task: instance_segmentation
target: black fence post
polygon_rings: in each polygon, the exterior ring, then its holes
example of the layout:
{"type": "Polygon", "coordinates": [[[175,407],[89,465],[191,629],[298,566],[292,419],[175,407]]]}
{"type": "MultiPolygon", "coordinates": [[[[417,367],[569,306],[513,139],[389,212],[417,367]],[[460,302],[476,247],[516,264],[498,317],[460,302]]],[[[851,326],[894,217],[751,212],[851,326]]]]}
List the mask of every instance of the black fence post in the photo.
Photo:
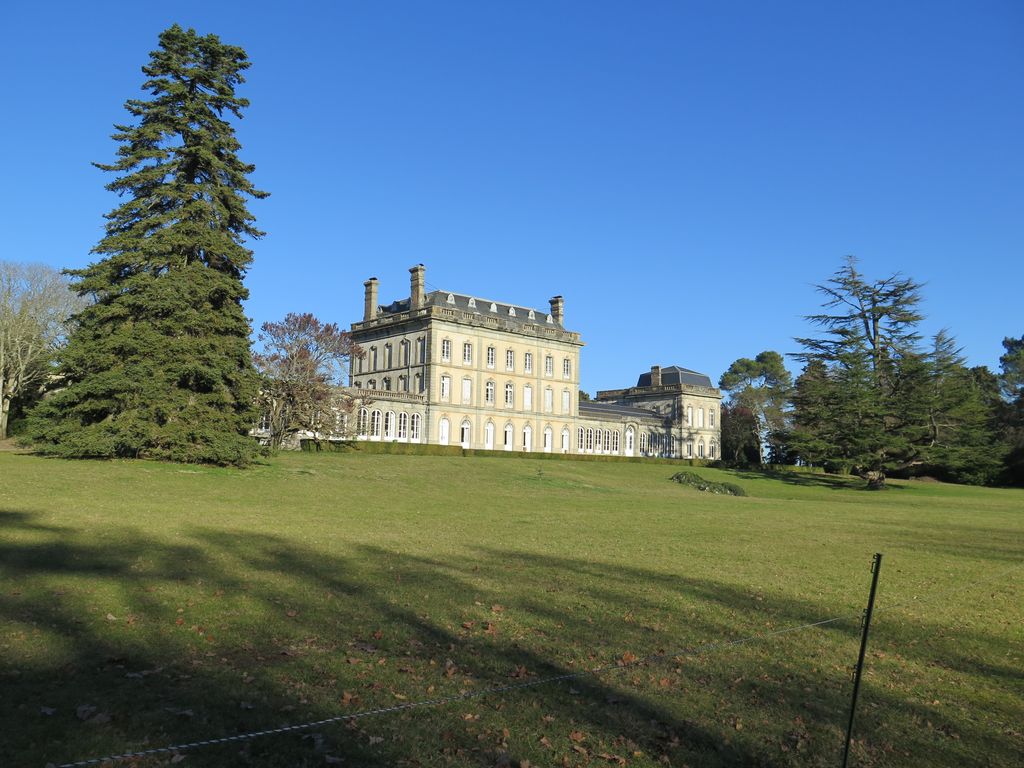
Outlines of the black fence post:
{"type": "Polygon", "coordinates": [[[854,677],[854,684],[848,725],[842,763],[842,768],[847,768],[855,715],[871,620],[882,559],[882,553],[876,553],[873,558],[872,567],[872,579],[868,603],[862,619],[862,635],[859,656],[854,677]]]}

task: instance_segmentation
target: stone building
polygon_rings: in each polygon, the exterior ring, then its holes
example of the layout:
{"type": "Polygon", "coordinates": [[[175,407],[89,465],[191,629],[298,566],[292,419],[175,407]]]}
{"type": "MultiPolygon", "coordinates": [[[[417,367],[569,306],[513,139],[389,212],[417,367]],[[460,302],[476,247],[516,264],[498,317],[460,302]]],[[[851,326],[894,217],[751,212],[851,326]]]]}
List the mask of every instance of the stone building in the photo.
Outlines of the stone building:
{"type": "Polygon", "coordinates": [[[351,391],[357,402],[354,430],[357,439],[453,445],[476,449],[618,455],[716,458],[719,453],[719,410],[721,395],[705,375],[674,366],[643,373],[632,388],[599,392],[595,401],[579,401],[580,335],[564,326],[564,303],[561,296],[552,297],[547,311],[441,290],[425,291],[424,265],[412,266],[409,297],[381,306],[377,278],[365,281],[363,321],[352,324],[351,334],[364,353],[351,363],[351,391]]]}

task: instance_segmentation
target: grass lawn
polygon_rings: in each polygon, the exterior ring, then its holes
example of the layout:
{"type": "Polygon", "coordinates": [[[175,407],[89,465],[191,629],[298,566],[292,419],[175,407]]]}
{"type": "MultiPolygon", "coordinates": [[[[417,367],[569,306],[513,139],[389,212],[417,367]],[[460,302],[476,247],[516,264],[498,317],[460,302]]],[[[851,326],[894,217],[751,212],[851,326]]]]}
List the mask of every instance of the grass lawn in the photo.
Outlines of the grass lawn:
{"type": "Polygon", "coordinates": [[[738,483],[750,494],[740,498],[705,495],[668,481],[677,468],[668,465],[351,454],[286,454],[246,471],[134,462],[68,462],[0,452],[0,766],[42,766],[252,731],[619,664],[610,672],[497,695],[122,763],[141,766],[383,766],[506,765],[839,766],[859,639],[858,619],[643,664],[636,659],[861,612],[867,598],[871,554],[885,554],[851,763],[856,766],[1011,766],[1024,755],[1024,567],[1024,492],[902,481],[879,493],[820,475],[769,476],[700,469],[708,479],[738,483]]]}

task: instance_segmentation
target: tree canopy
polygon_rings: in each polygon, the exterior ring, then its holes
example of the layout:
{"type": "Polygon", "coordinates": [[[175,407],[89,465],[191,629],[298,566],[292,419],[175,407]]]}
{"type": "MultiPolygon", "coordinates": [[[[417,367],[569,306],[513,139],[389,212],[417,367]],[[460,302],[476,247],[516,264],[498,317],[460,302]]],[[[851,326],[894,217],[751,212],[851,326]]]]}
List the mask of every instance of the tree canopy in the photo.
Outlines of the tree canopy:
{"type": "Polygon", "coordinates": [[[71,271],[76,291],[95,300],[77,316],[77,327],[60,359],[60,389],[35,409],[28,435],[42,451],[66,456],[140,456],[186,461],[245,464],[255,449],[247,434],[252,425],[258,379],[251,361],[248,322],[241,303],[248,295],[241,281],[253,258],[245,241],[262,236],[247,208],[247,199],[266,197],[247,177],[255,169],[238,158],[239,145],[228,117],[240,118],[248,102],[234,93],[250,64],[243,49],[174,25],[159,35],[159,45],[144,68],[146,99],[129,99],[124,105],[135,122],[116,126],[117,160],[96,166],[117,176],[106,188],[126,199],[106,216],[105,235],[92,251],[103,258],[85,268],[71,271]]]}
{"type": "MultiPolygon", "coordinates": [[[[787,409],[792,387],[792,376],[786,368],[782,355],[774,351],[763,351],[753,359],[738,358],[720,378],[719,388],[729,392],[731,405],[749,413],[753,420],[745,422],[751,426],[758,456],[774,462],[780,458],[787,420],[787,409]]],[[[734,435],[731,441],[736,444],[734,435]]]]}

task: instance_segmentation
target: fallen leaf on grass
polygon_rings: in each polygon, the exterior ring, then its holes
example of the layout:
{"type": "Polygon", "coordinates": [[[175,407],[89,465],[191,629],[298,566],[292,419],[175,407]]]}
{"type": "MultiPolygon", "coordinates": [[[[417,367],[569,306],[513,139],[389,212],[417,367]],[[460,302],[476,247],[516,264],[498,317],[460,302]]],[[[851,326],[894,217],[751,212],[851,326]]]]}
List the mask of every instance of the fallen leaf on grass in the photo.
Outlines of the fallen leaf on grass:
{"type": "Polygon", "coordinates": [[[550,741],[546,736],[542,736],[539,740],[539,743],[543,746],[550,749],[553,747],[550,741]]]}
{"type": "Polygon", "coordinates": [[[586,738],[586,734],[580,731],[572,731],[569,735],[570,740],[574,742],[583,742],[586,738]]]}
{"type": "Polygon", "coordinates": [[[499,613],[503,612],[505,610],[504,606],[503,606],[499,604],[495,604],[491,606],[491,608],[492,612],[499,613]]]}
{"type": "Polygon", "coordinates": [[[372,746],[382,743],[385,739],[383,737],[371,736],[369,738],[369,745],[372,746]]]}
{"type": "Polygon", "coordinates": [[[110,613],[107,613],[105,617],[107,621],[114,622],[118,620],[117,617],[110,613]]]}

